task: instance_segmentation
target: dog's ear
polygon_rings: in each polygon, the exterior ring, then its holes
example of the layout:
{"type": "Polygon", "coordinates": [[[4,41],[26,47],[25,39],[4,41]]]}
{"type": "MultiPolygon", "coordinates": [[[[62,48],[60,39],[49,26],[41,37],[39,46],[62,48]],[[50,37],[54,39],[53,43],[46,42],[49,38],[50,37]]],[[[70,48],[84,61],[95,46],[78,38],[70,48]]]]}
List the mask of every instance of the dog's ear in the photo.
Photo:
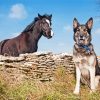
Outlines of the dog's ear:
{"type": "Polygon", "coordinates": [[[79,23],[76,18],[74,18],[73,23],[73,28],[76,29],[79,25],[79,23]]]}
{"type": "Polygon", "coordinates": [[[87,21],[86,25],[88,29],[91,29],[93,25],[93,18],[92,17],[87,21]]]}

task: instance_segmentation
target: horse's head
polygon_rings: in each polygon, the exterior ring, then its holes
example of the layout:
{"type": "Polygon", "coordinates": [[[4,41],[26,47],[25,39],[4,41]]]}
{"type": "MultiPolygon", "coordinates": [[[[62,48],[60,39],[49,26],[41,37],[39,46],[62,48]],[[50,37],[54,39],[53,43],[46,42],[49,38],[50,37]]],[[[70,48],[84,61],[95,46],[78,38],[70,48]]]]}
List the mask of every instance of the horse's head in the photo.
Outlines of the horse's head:
{"type": "Polygon", "coordinates": [[[43,15],[38,14],[39,20],[40,18],[40,23],[42,34],[49,39],[50,38],[52,38],[53,34],[54,34],[51,27],[51,21],[52,15],[48,15],[46,14],[42,16],[43,15]]]}

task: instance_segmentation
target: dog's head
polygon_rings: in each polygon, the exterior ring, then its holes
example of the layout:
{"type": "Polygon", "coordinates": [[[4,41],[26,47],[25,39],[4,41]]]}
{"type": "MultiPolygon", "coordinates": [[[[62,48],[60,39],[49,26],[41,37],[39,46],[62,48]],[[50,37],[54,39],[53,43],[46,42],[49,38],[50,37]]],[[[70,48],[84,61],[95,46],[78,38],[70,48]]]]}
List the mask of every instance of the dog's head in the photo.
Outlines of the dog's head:
{"type": "Polygon", "coordinates": [[[75,40],[76,44],[81,45],[88,45],[91,41],[91,31],[93,23],[93,18],[90,18],[87,22],[86,24],[81,24],[76,20],[78,19],[74,18],[73,23],[74,37],[74,42],[75,40]]]}

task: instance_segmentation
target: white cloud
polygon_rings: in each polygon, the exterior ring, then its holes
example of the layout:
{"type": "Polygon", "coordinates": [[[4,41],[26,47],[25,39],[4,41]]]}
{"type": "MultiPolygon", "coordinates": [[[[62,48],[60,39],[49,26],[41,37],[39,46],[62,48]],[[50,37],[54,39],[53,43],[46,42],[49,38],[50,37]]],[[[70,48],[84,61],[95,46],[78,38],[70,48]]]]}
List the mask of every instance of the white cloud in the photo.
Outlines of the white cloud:
{"type": "Polygon", "coordinates": [[[65,44],[63,43],[58,43],[58,46],[63,47],[61,46],[65,46],[65,44]]]}
{"type": "Polygon", "coordinates": [[[72,31],[72,27],[69,25],[65,26],[64,25],[64,30],[68,33],[72,31]]]}
{"type": "Polygon", "coordinates": [[[96,34],[100,34],[100,28],[98,28],[93,32],[96,34]]]}
{"type": "Polygon", "coordinates": [[[16,4],[12,6],[10,10],[9,17],[12,18],[18,19],[22,19],[27,17],[27,13],[23,4],[16,4]]]}

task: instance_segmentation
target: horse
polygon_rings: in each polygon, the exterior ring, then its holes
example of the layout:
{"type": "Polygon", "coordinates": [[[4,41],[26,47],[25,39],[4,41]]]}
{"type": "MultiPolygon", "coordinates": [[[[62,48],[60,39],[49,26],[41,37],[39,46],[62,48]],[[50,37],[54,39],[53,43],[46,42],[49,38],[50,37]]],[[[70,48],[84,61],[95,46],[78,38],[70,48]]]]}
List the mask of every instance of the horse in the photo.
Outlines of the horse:
{"type": "Polygon", "coordinates": [[[52,13],[51,15],[46,14],[42,15],[38,14],[38,17],[35,17],[33,22],[26,27],[18,36],[11,39],[6,39],[0,42],[0,53],[1,55],[10,56],[14,56],[16,57],[20,55],[20,54],[31,53],[36,52],[38,49],[38,42],[42,35],[45,37],[49,38],[48,39],[52,38],[54,33],[53,32],[51,26],[52,13]]]}

